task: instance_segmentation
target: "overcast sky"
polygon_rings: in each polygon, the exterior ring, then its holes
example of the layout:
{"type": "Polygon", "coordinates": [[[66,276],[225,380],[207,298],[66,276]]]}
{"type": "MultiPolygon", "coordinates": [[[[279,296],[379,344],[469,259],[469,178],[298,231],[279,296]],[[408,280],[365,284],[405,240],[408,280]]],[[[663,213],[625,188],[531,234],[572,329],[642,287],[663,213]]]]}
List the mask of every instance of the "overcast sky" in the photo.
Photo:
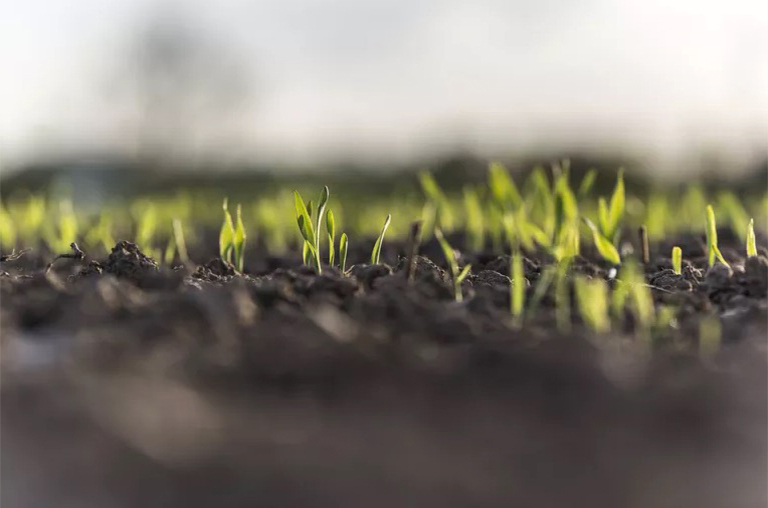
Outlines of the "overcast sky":
{"type": "Polygon", "coordinates": [[[313,158],[349,154],[406,159],[420,151],[459,142],[481,150],[518,149],[534,146],[625,146],[663,153],[674,153],[713,145],[739,151],[765,147],[768,136],[768,3],[764,0],[645,0],[641,1],[593,0],[384,0],[185,1],[168,4],[138,0],[24,0],[7,4],[0,19],[0,149],[6,162],[19,162],[43,153],[91,150],[132,153],[154,108],[136,101],[134,77],[138,70],[131,50],[155,20],[190,28],[212,49],[203,61],[212,74],[238,77],[233,91],[217,82],[216,94],[235,97],[229,101],[181,106],[178,127],[159,127],[166,138],[178,137],[177,149],[235,157],[304,162],[313,158]]]}

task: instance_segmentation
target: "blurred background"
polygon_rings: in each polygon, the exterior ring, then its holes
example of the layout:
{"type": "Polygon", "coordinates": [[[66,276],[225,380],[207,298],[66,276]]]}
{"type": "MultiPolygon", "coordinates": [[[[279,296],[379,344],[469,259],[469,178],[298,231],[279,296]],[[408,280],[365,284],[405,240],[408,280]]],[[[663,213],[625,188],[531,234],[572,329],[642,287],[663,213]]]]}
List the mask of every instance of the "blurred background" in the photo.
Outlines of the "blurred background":
{"type": "Polygon", "coordinates": [[[4,195],[20,187],[36,190],[55,175],[88,173],[90,180],[119,182],[120,189],[140,175],[172,174],[175,182],[189,175],[215,179],[256,172],[278,175],[349,169],[371,172],[431,168],[456,160],[548,161],[566,156],[626,165],[669,178],[765,176],[768,139],[768,5],[763,0],[702,1],[540,0],[474,0],[470,1],[392,0],[366,3],[354,0],[218,1],[83,0],[30,0],[7,7],[0,21],[0,60],[5,71],[0,84],[0,159],[4,195]]]}

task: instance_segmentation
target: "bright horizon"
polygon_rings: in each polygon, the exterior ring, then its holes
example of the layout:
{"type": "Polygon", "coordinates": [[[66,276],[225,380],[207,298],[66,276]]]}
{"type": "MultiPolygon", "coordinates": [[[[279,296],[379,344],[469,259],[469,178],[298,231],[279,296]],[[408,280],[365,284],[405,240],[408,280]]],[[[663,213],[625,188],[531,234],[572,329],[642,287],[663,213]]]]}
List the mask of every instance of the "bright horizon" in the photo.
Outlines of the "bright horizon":
{"type": "MultiPolygon", "coordinates": [[[[695,150],[715,149],[737,158],[758,157],[768,146],[768,3],[746,0],[727,2],[630,2],[549,0],[537,2],[491,0],[467,2],[407,1],[376,2],[295,0],[277,3],[229,0],[214,2],[183,2],[163,11],[183,14],[183,21],[225,52],[213,56],[211,73],[237,71],[233,100],[211,107],[204,92],[184,108],[185,115],[156,129],[169,151],[195,155],[212,154],[226,159],[302,163],[339,157],[395,161],[412,159],[424,151],[461,146],[485,153],[541,147],[563,148],[628,149],[669,161],[695,150]]],[[[135,71],[125,53],[159,9],[149,1],[111,0],[34,0],[15,3],[0,21],[0,58],[5,72],[0,87],[0,156],[6,165],[21,164],[43,156],[93,152],[131,155],[142,137],[142,114],[125,86],[135,71]]]]}

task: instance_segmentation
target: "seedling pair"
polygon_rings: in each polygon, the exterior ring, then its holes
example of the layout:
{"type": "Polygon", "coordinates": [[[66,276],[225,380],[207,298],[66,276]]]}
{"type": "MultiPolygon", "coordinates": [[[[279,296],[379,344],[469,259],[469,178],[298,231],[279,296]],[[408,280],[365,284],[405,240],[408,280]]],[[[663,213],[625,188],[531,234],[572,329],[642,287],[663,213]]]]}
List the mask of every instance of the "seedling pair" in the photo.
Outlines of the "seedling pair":
{"type": "MultiPolygon", "coordinates": [[[[246,234],[242,219],[242,212],[241,205],[238,204],[236,213],[237,221],[235,226],[228,208],[228,201],[225,197],[223,204],[224,220],[220,231],[219,242],[220,256],[222,260],[231,264],[234,256],[235,267],[238,271],[242,272],[244,265],[244,254],[246,238],[246,234]]],[[[175,234],[178,234],[174,224],[175,234]]]]}

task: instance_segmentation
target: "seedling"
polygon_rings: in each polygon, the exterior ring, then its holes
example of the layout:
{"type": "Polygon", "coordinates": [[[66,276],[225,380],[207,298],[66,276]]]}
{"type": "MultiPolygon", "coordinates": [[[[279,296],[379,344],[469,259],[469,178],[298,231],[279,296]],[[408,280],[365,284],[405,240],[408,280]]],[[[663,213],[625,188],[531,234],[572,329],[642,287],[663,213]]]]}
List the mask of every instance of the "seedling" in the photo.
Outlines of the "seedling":
{"type": "Polygon", "coordinates": [[[231,215],[228,209],[228,199],[225,198],[222,205],[222,209],[224,214],[224,219],[220,230],[219,241],[219,251],[221,260],[227,263],[232,263],[232,259],[234,247],[234,242],[235,230],[231,215]]]}
{"type": "Polygon", "coordinates": [[[313,263],[318,274],[322,273],[322,269],[320,251],[320,233],[324,213],[330,194],[329,188],[325,186],[321,195],[317,210],[315,227],[312,223],[312,213],[313,203],[310,201],[306,206],[298,191],[294,191],[294,200],[299,230],[304,240],[303,249],[303,259],[306,265],[307,259],[312,259],[313,263]]]}
{"type": "Polygon", "coordinates": [[[592,279],[582,276],[577,276],[574,280],[574,287],[576,295],[578,308],[583,321],[590,328],[597,333],[607,333],[610,329],[610,321],[608,315],[607,292],[607,285],[605,281],[601,279],[592,279]]]}
{"type": "Polygon", "coordinates": [[[503,165],[497,162],[489,163],[488,182],[492,197],[497,206],[502,210],[516,209],[522,204],[522,199],[518,190],[514,182],[509,173],[503,165]]]}
{"type": "Polygon", "coordinates": [[[235,263],[235,265],[238,271],[242,272],[244,267],[244,258],[246,238],[246,234],[242,219],[242,212],[241,205],[238,203],[237,210],[237,219],[233,239],[233,248],[235,263]]]}
{"type": "Polygon", "coordinates": [[[339,266],[342,273],[346,273],[346,265],[348,250],[348,238],[346,233],[342,233],[340,238],[339,251],[339,266]]]}
{"type": "Polygon", "coordinates": [[[181,221],[178,219],[173,219],[173,229],[175,245],[181,262],[187,264],[189,260],[184,233],[181,221]]]}
{"type": "Polygon", "coordinates": [[[758,255],[757,251],[756,242],[756,237],[754,229],[754,219],[750,219],[749,225],[747,230],[746,245],[746,251],[747,257],[753,257],[758,255]]]}
{"type": "Polygon", "coordinates": [[[464,205],[466,216],[466,230],[469,248],[476,253],[483,249],[485,241],[484,235],[483,214],[480,199],[476,190],[470,187],[463,188],[464,205]]]}
{"type": "Polygon", "coordinates": [[[77,240],[78,224],[77,218],[74,212],[71,200],[65,199],[59,203],[58,224],[48,226],[49,223],[45,223],[46,225],[43,230],[46,237],[46,241],[51,249],[56,252],[60,252],[68,250],[71,244],[77,240]]]}
{"type": "Polygon", "coordinates": [[[387,215],[387,216],[380,234],[376,241],[372,250],[371,259],[371,264],[374,265],[379,264],[380,260],[381,249],[386,231],[390,224],[391,220],[391,215],[387,215]]]}
{"type": "Polygon", "coordinates": [[[682,249],[678,246],[674,246],[671,253],[672,267],[673,270],[676,275],[682,275],[682,249]]]}
{"type": "Polygon", "coordinates": [[[623,169],[620,169],[618,173],[617,182],[610,200],[609,205],[603,197],[598,200],[599,211],[599,219],[600,233],[615,246],[618,245],[620,237],[620,230],[625,208],[625,190],[623,174],[623,169]]]}
{"type": "Polygon", "coordinates": [[[619,253],[613,244],[598,229],[592,221],[585,217],[583,219],[592,232],[593,240],[599,254],[607,261],[613,265],[621,265],[621,259],[619,253]]]}
{"type": "Polygon", "coordinates": [[[578,196],[580,199],[585,197],[588,195],[592,188],[596,179],[597,174],[597,170],[593,168],[588,171],[584,176],[580,184],[578,191],[578,196]]]}
{"type": "Polygon", "coordinates": [[[511,274],[510,293],[510,304],[511,313],[515,326],[521,326],[522,322],[525,300],[526,280],[524,276],[523,263],[523,258],[518,248],[513,253],[511,257],[510,276],[511,274]]]}
{"type": "Polygon", "coordinates": [[[442,232],[439,228],[435,228],[435,236],[439,243],[442,249],[450,270],[454,288],[454,297],[456,302],[461,302],[463,299],[461,284],[471,271],[471,264],[467,264],[462,270],[459,270],[459,266],[456,257],[456,253],[445,238],[442,232]]]}
{"type": "Polygon", "coordinates": [[[335,220],[334,215],[332,210],[328,210],[326,217],[326,229],[328,241],[329,251],[328,262],[329,266],[333,266],[335,258],[335,220]]]}
{"type": "Polygon", "coordinates": [[[451,228],[453,223],[453,215],[450,208],[450,203],[433,176],[429,172],[421,171],[418,176],[420,184],[429,204],[433,209],[432,213],[434,216],[433,227],[451,228]]]}
{"type": "Polygon", "coordinates": [[[706,210],[707,214],[707,229],[706,231],[708,255],[708,262],[710,269],[715,263],[717,259],[724,265],[729,266],[722,255],[718,247],[717,232],[714,210],[711,205],[708,205],[706,210]]]}

